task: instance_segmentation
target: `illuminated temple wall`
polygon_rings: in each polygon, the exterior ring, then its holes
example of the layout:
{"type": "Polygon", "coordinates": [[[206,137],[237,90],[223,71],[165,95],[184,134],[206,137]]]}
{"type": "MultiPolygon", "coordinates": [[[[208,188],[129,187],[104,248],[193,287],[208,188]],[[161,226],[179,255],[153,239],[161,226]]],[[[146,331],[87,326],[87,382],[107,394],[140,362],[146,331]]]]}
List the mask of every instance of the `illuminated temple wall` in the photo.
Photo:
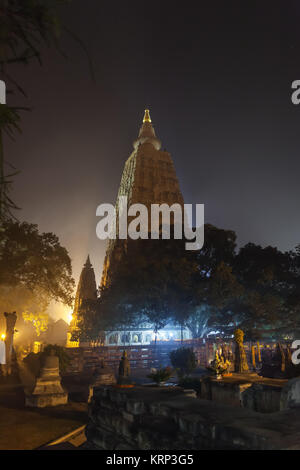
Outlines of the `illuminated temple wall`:
{"type": "MultiPolygon", "coordinates": [[[[105,341],[104,345],[108,346],[113,345],[123,346],[132,345],[149,345],[155,341],[155,334],[152,328],[144,328],[140,327],[140,328],[124,330],[120,331],[109,331],[105,332],[105,341]]],[[[158,331],[156,338],[157,342],[162,342],[177,341],[181,340],[181,329],[172,325],[167,325],[166,327],[158,331]]],[[[182,332],[183,340],[191,339],[190,331],[185,327],[182,332]]]]}

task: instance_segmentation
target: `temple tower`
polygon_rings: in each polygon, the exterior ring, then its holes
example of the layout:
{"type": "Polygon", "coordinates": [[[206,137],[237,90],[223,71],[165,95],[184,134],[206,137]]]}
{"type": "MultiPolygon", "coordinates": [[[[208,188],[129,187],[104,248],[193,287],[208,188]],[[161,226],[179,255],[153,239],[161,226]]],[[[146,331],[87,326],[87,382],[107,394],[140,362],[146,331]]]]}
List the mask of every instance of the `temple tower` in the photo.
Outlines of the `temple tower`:
{"type": "Polygon", "coordinates": [[[74,309],[71,323],[70,324],[70,331],[73,332],[77,329],[78,317],[79,311],[83,301],[86,300],[97,300],[97,289],[94,270],[88,256],[86,261],[81,272],[77,288],[75,299],[74,309]]]}
{"type": "MultiPolygon", "coordinates": [[[[161,204],[166,203],[170,205],[178,202],[182,207],[184,202],[175,170],[171,155],[166,151],[161,151],[161,142],[157,137],[151,120],[149,110],[146,109],[141,127],[137,138],[133,143],[134,150],[126,161],[122,175],[116,202],[117,220],[116,226],[118,235],[118,211],[120,204],[120,196],[127,196],[128,206],[136,203],[145,204],[150,215],[151,204],[161,204]]],[[[116,240],[109,241],[104,263],[100,287],[104,287],[109,283],[111,262],[121,260],[123,250],[126,250],[126,244],[127,240],[116,240]]]]}

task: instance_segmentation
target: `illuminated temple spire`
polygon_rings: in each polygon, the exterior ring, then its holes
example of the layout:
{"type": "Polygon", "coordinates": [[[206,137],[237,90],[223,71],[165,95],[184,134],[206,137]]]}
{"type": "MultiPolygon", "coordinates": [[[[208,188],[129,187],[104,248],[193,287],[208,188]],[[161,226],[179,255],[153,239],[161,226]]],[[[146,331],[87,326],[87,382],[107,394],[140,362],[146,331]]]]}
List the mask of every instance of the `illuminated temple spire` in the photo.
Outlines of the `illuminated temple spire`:
{"type": "Polygon", "coordinates": [[[74,311],[78,314],[78,310],[83,300],[91,300],[97,298],[97,290],[94,270],[91,264],[89,254],[85,263],[82,270],[79,281],[75,301],[75,307],[74,311]]]}
{"type": "MultiPolygon", "coordinates": [[[[147,108],[144,113],[143,123],[140,129],[138,138],[133,142],[134,150],[125,163],[117,197],[116,208],[119,208],[119,201],[121,197],[127,196],[128,206],[136,203],[143,204],[147,207],[149,215],[151,212],[151,204],[161,204],[166,203],[170,205],[177,203],[183,206],[184,202],[171,155],[166,151],[161,150],[161,142],[156,136],[152,123],[149,110],[147,108]]],[[[127,240],[119,239],[109,241],[103,266],[102,277],[100,286],[103,287],[110,283],[111,274],[118,266],[126,249],[127,240]]],[[[118,227],[118,209],[116,226],[118,227]]]]}
{"type": "Polygon", "coordinates": [[[156,136],[155,131],[153,127],[150,115],[149,109],[145,109],[143,121],[142,125],[140,129],[138,137],[133,143],[134,149],[137,149],[139,145],[146,143],[150,143],[154,146],[156,150],[160,150],[161,146],[161,142],[160,141],[156,136]]]}
{"type": "Polygon", "coordinates": [[[90,267],[92,267],[92,263],[91,265],[89,254],[87,257],[86,264],[85,262],[84,267],[92,268],[90,267]]]}
{"type": "Polygon", "coordinates": [[[94,270],[90,261],[89,254],[87,259],[82,269],[76,292],[73,316],[70,326],[71,327],[71,331],[77,328],[78,317],[80,310],[80,308],[85,300],[97,300],[97,289],[94,270]]]}
{"type": "Polygon", "coordinates": [[[143,123],[147,122],[151,123],[151,121],[149,109],[146,109],[145,112],[144,116],[143,123]]]}

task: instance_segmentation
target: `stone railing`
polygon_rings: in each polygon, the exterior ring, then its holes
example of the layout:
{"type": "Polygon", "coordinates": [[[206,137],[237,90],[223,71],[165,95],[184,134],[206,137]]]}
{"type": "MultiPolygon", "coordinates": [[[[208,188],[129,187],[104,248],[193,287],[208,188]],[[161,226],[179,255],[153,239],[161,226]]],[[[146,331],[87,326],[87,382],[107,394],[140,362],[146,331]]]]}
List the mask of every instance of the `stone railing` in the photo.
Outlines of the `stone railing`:
{"type": "Polygon", "coordinates": [[[299,449],[300,409],[295,409],[269,414],[263,414],[241,408],[236,408],[211,401],[203,400],[186,396],[183,390],[178,388],[150,387],[135,387],[131,389],[122,389],[111,387],[96,387],[94,391],[94,395],[89,406],[89,420],[86,431],[89,448],[112,450],[137,450],[141,449],[170,450],[227,449],[299,449]]]}
{"type": "Polygon", "coordinates": [[[171,351],[181,346],[180,342],[167,342],[156,345],[152,344],[151,345],[123,346],[87,347],[73,348],[68,349],[67,352],[70,358],[70,363],[67,372],[69,373],[86,371],[94,369],[103,363],[115,371],[117,371],[123,351],[126,349],[130,363],[131,369],[149,369],[152,367],[157,367],[169,365],[170,361],[169,355],[171,351]]]}
{"type": "MultiPolygon", "coordinates": [[[[198,340],[187,340],[182,343],[180,341],[160,342],[156,344],[144,345],[116,346],[90,347],[68,348],[68,354],[71,360],[67,371],[68,373],[92,370],[103,363],[116,371],[124,349],[126,349],[130,363],[132,369],[148,369],[152,367],[158,368],[158,367],[170,365],[170,360],[169,355],[171,351],[180,347],[192,347],[195,353],[199,366],[206,367],[214,357],[214,349],[217,345],[221,347],[222,341],[205,340],[200,339],[198,340]]],[[[274,350],[275,344],[261,344],[261,352],[265,354],[270,353],[274,350]]],[[[251,349],[249,344],[245,342],[245,350],[247,357],[248,363],[251,369],[251,349]]],[[[229,343],[230,348],[233,352],[234,359],[234,343],[229,343]]]]}

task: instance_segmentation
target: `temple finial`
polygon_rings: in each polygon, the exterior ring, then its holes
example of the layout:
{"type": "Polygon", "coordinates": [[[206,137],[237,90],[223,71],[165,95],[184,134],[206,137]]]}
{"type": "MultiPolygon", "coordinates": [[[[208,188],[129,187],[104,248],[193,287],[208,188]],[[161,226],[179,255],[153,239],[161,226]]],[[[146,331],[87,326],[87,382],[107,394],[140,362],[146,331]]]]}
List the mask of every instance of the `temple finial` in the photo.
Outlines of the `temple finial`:
{"type": "Polygon", "coordinates": [[[85,265],[86,266],[91,267],[89,266],[93,266],[91,264],[89,255],[88,254],[87,259],[85,265]]]}
{"type": "Polygon", "coordinates": [[[145,115],[144,113],[143,123],[147,122],[151,123],[151,121],[149,109],[145,109],[145,115]]]}
{"type": "Polygon", "coordinates": [[[155,131],[152,125],[152,121],[151,121],[149,109],[145,109],[145,111],[142,125],[140,128],[138,137],[133,143],[134,148],[136,151],[140,144],[147,143],[148,143],[152,144],[158,151],[161,147],[161,143],[160,141],[156,136],[155,131]]]}

